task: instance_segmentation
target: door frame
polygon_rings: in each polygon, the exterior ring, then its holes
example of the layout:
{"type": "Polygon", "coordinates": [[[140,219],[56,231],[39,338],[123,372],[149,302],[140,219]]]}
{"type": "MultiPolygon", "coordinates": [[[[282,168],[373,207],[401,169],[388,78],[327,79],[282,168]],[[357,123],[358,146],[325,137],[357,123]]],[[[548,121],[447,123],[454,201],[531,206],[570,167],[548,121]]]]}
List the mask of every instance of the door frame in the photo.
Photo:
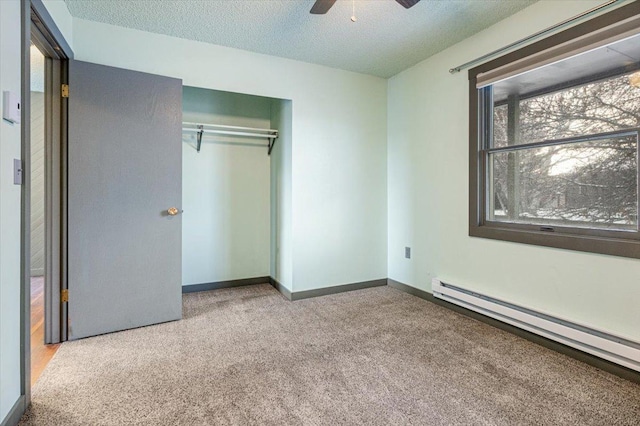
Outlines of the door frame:
{"type": "Polygon", "coordinates": [[[41,0],[22,0],[21,5],[21,67],[22,71],[21,92],[22,105],[21,116],[21,155],[23,167],[23,184],[21,190],[21,322],[21,393],[24,399],[23,412],[31,401],[30,292],[31,271],[30,262],[31,213],[30,198],[31,123],[30,82],[30,46],[32,41],[45,55],[45,152],[50,153],[45,156],[45,220],[46,226],[45,243],[45,340],[48,344],[66,340],[66,307],[60,301],[60,290],[66,287],[66,172],[67,100],[60,101],[59,91],[62,83],[67,83],[67,60],[73,57],[73,52],[41,0]]]}

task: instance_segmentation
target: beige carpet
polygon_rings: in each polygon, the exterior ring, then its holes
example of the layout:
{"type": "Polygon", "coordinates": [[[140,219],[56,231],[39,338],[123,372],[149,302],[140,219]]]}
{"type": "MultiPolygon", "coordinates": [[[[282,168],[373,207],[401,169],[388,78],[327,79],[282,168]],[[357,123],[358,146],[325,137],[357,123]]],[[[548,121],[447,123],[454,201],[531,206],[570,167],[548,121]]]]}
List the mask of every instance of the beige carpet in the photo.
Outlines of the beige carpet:
{"type": "Polygon", "coordinates": [[[441,425],[463,424],[484,425],[562,424],[579,425],[638,425],[640,420],[640,386],[387,286],[289,303],[268,284],[184,295],[184,320],[63,344],[33,390],[33,404],[21,423],[25,425],[255,425],[388,425],[392,424],[441,425]]]}

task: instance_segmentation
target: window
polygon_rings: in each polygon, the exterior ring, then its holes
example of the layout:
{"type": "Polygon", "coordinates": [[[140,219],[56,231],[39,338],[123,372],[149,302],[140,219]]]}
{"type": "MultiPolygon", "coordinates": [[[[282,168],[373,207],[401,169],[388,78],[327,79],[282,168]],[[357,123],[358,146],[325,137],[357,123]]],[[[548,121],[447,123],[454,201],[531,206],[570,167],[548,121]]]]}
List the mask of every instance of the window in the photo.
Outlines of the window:
{"type": "Polygon", "coordinates": [[[632,4],[570,29],[470,71],[470,235],[526,243],[640,258],[639,198],[640,84],[640,9],[637,4],[632,4]]]}

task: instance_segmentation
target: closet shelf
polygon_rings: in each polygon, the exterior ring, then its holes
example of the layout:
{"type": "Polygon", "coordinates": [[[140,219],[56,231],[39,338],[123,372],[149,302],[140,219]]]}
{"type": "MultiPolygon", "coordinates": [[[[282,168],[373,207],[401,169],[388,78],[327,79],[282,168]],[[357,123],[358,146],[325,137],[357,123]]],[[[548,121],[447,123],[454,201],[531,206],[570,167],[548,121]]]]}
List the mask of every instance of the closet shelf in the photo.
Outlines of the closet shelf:
{"type": "Polygon", "coordinates": [[[200,152],[203,134],[212,134],[247,137],[266,138],[268,141],[268,155],[270,155],[278,135],[278,130],[246,127],[233,126],[209,124],[204,124],[189,122],[183,122],[183,132],[189,132],[196,133],[197,139],[197,152],[200,152]]]}

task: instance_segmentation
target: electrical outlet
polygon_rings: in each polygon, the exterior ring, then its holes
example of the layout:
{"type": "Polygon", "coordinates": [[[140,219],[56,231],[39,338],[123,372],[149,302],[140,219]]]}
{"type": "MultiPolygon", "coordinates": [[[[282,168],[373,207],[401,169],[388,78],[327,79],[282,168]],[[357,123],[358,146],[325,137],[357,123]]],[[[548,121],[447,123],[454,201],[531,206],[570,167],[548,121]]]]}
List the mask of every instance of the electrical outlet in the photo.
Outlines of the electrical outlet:
{"type": "Polygon", "coordinates": [[[405,258],[410,259],[411,257],[411,248],[409,247],[405,247],[405,258]]]}

